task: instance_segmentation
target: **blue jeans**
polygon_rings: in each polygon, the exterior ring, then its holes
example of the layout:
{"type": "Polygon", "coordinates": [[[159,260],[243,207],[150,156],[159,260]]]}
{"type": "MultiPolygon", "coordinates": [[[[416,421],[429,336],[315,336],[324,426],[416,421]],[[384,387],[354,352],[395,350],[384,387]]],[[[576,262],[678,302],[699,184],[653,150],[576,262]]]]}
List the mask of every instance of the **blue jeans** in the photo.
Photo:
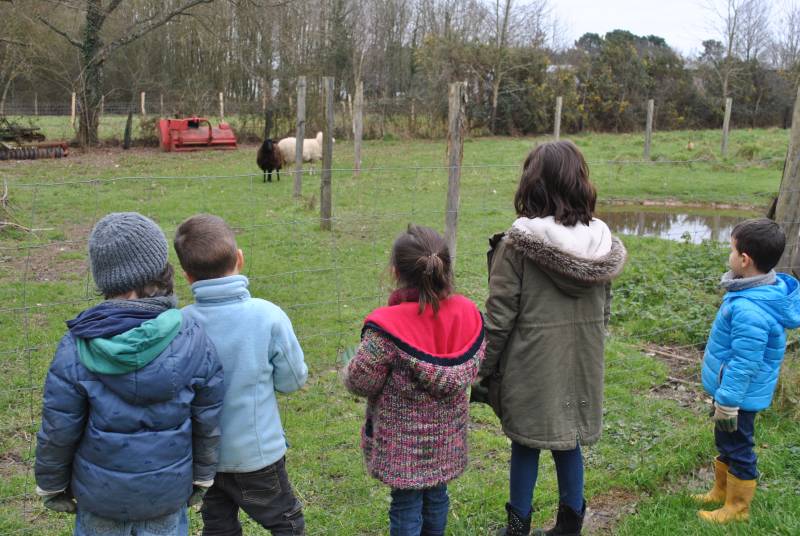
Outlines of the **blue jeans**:
{"type": "Polygon", "coordinates": [[[741,480],[753,480],[758,477],[757,464],[757,457],[754,451],[754,420],[757,412],[752,412],[740,410],[738,414],[737,428],[736,432],[722,432],[715,427],[715,441],[719,456],[719,460],[729,466],[729,472],[741,480]]]}
{"type": "MultiPolygon", "coordinates": [[[[509,503],[523,519],[530,514],[534,490],[538,476],[538,469],[540,450],[527,447],[512,441],[512,450],[510,468],[510,496],[509,503]]],[[[565,504],[577,512],[582,512],[584,500],[583,492],[584,484],[584,470],[582,456],[579,445],[575,449],[563,451],[555,450],[551,451],[554,459],[557,474],[560,503],[565,504]]]]}
{"type": "Polygon", "coordinates": [[[417,490],[411,490],[391,489],[391,504],[389,512],[390,524],[390,536],[444,536],[449,506],[449,499],[446,483],[432,488],[417,490]]]}
{"type": "Polygon", "coordinates": [[[176,512],[154,519],[139,521],[120,521],[101,517],[84,510],[78,510],[76,517],[75,536],[188,536],[188,525],[187,512],[184,508],[176,512]]]}

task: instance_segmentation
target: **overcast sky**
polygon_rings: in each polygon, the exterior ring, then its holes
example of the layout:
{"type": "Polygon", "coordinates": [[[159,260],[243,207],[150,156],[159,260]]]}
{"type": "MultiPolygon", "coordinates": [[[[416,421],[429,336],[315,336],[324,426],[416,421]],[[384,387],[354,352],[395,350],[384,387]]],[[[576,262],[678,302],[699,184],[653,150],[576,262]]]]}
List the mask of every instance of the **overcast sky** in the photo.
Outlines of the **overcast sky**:
{"type": "MultiPolygon", "coordinates": [[[[705,8],[706,0],[551,0],[550,4],[567,33],[565,41],[568,45],[586,32],[593,32],[602,35],[609,31],[616,29],[628,30],[637,35],[655,35],[665,38],[668,44],[685,55],[701,52],[703,40],[714,37],[713,24],[713,13],[705,8]]],[[[775,4],[775,12],[779,6],[779,0],[771,0],[770,4],[775,4]]]]}

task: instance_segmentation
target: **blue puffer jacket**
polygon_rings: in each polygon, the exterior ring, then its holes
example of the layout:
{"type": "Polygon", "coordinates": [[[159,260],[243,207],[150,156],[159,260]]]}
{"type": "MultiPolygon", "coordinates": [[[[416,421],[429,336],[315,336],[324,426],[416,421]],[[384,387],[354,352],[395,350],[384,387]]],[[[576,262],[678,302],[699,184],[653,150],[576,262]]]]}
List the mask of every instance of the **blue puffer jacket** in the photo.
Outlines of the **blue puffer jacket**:
{"type": "Polygon", "coordinates": [[[186,505],[194,481],[210,481],[215,476],[220,440],[219,418],[224,390],[222,369],[213,346],[195,321],[183,317],[166,348],[144,366],[130,372],[112,375],[91,372],[81,361],[74,327],[60,342],[45,382],[41,431],[38,435],[35,470],[37,486],[46,492],[60,491],[70,487],[80,508],[100,516],[118,520],[145,520],[175,512],[186,505]]]}
{"type": "Polygon", "coordinates": [[[779,273],[775,284],[726,293],[713,325],[705,351],[702,369],[702,381],[705,389],[721,405],[736,407],[748,411],[760,411],[769,407],[778,378],[786,344],[786,329],[800,328],[800,294],[798,281],[789,275],[779,273]]]}

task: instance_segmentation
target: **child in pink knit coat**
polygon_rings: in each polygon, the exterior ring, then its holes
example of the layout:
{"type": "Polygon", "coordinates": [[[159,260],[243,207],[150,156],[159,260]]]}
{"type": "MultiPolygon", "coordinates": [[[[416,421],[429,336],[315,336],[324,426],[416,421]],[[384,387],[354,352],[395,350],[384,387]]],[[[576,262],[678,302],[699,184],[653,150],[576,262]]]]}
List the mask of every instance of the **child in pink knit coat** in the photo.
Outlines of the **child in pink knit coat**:
{"type": "Polygon", "coordinates": [[[367,397],[366,421],[362,429],[362,447],[369,473],[391,488],[390,535],[444,535],[449,505],[447,483],[461,474],[467,465],[467,428],[469,413],[468,388],[475,378],[484,354],[483,319],[476,305],[466,298],[454,293],[450,253],[443,238],[433,229],[411,225],[394,243],[390,266],[399,288],[389,297],[389,305],[375,310],[367,316],[362,331],[362,342],[345,371],[345,386],[355,394],[367,397]]]}

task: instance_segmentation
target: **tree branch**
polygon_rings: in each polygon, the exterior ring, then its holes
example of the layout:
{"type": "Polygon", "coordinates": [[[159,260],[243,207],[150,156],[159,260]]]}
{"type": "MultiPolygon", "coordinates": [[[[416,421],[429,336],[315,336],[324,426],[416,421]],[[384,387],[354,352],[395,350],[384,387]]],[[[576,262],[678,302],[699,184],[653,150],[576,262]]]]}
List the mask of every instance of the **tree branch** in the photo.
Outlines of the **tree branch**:
{"type": "Polygon", "coordinates": [[[22,47],[26,47],[31,46],[27,43],[11,39],[0,37],[0,43],[3,43],[22,47]]]}
{"type": "Polygon", "coordinates": [[[105,11],[105,15],[109,15],[115,11],[120,4],[121,4],[123,0],[112,0],[109,4],[105,11]]]}
{"type": "Polygon", "coordinates": [[[82,48],[82,44],[70,36],[65,32],[61,30],[53,25],[47,20],[41,16],[37,16],[38,20],[44,24],[54,32],[59,35],[66,39],[69,43],[77,48],[82,48]]]}
{"type": "Polygon", "coordinates": [[[107,45],[99,52],[94,61],[102,62],[113,52],[117,49],[126,45],[140,38],[150,32],[164,25],[173,19],[183,14],[198,5],[214,3],[214,0],[188,0],[169,12],[164,14],[157,18],[153,17],[130,25],[127,30],[123,32],[123,36],[111,42],[107,45]]]}

